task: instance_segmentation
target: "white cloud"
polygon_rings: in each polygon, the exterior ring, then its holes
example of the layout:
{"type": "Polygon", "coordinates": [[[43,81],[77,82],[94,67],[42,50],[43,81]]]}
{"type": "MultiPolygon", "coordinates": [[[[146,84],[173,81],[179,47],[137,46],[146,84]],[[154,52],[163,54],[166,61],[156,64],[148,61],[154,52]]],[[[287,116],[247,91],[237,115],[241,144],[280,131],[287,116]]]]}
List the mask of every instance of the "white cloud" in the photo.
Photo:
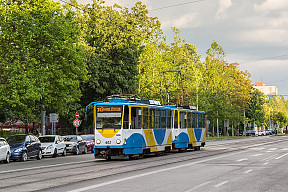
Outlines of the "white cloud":
{"type": "Polygon", "coordinates": [[[288,34],[287,30],[277,29],[256,29],[254,30],[248,30],[238,33],[238,41],[244,41],[252,43],[266,43],[277,44],[280,46],[282,45],[287,46],[288,44],[288,34]]]}
{"type": "Polygon", "coordinates": [[[255,4],[254,7],[256,11],[272,11],[283,10],[287,10],[288,8],[288,1],[286,0],[266,0],[264,3],[260,4],[255,4]]]}
{"type": "Polygon", "coordinates": [[[172,19],[166,19],[166,20],[162,22],[162,28],[165,29],[173,27],[180,28],[193,28],[198,26],[197,18],[197,14],[195,13],[191,13],[183,15],[178,18],[172,19]]]}
{"type": "Polygon", "coordinates": [[[227,9],[232,6],[232,1],[230,0],[219,0],[219,8],[216,14],[216,17],[219,18],[226,16],[224,14],[227,9]]]}

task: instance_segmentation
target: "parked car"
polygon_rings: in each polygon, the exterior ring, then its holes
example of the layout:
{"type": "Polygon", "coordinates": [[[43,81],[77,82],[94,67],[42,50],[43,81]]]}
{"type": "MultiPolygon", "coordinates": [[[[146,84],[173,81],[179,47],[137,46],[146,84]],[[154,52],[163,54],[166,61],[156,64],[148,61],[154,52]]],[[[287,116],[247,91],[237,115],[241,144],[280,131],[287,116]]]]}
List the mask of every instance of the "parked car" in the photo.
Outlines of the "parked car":
{"type": "Polygon", "coordinates": [[[38,160],[42,159],[41,143],[37,137],[33,135],[15,135],[11,136],[8,136],[6,139],[10,146],[11,150],[11,154],[10,159],[14,160],[27,161],[28,158],[36,157],[38,160]]]}
{"type": "Polygon", "coordinates": [[[45,156],[50,156],[57,157],[58,154],[61,154],[62,156],[66,156],[66,145],[62,137],[58,135],[46,135],[44,136],[40,136],[39,139],[41,142],[42,155],[45,156]]]}
{"type": "Polygon", "coordinates": [[[11,151],[10,152],[10,147],[8,143],[4,138],[0,138],[0,161],[4,161],[4,163],[9,163],[11,151]]]}
{"type": "Polygon", "coordinates": [[[266,131],[265,129],[266,135],[272,135],[273,134],[272,131],[267,129],[266,131]]]}
{"type": "Polygon", "coordinates": [[[246,136],[258,136],[258,131],[251,130],[247,130],[249,131],[246,131],[246,136]]]}
{"type": "Polygon", "coordinates": [[[266,136],[267,135],[265,131],[263,130],[259,130],[258,133],[259,131],[259,136],[266,136]]]}
{"type": "Polygon", "coordinates": [[[94,146],[94,135],[92,134],[89,134],[85,135],[81,135],[81,136],[85,141],[86,139],[87,147],[87,151],[89,151],[93,152],[94,146]]]}
{"type": "Polygon", "coordinates": [[[81,152],[85,154],[87,153],[87,146],[86,142],[82,137],[74,135],[70,135],[66,136],[63,136],[63,139],[66,145],[66,150],[68,153],[72,153],[76,155],[80,154],[81,152]]]}

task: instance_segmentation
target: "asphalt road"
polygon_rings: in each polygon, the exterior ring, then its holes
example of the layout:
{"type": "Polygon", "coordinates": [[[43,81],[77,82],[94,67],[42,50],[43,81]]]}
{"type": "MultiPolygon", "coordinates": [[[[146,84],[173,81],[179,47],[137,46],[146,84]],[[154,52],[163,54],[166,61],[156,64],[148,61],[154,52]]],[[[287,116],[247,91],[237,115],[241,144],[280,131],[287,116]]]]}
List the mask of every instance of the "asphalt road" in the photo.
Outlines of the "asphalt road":
{"type": "Polygon", "coordinates": [[[115,191],[119,192],[136,191],[142,192],[153,191],[174,191],[178,192],[207,191],[287,191],[288,185],[286,181],[288,177],[288,137],[284,136],[280,137],[271,136],[267,137],[251,137],[238,140],[209,141],[205,147],[200,151],[190,151],[183,153],[174,152],[158,157],[147,157],[143,159],[130,161],[124,160],[114,160],[110,161],[98,160],[94,160],[92,154],[52,158],[45,158],[41,160],[32,159],[26,162],[11,162],[9,165],[0,163],[0,191],[62,191],[78,192],[83,191],[96,191],[107,192],[115,191]]]}

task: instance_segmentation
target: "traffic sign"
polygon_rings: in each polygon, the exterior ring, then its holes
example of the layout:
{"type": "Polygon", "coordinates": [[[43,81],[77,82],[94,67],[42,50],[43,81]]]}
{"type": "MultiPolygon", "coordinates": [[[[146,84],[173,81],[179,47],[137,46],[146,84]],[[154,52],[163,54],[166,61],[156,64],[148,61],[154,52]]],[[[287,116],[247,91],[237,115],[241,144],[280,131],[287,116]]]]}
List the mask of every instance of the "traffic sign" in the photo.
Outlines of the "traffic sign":
{"type": "Polygon", "coordinates": [[[75,127],[79,127],[81,123],[79,119],[75,119],[73,122],[73,126],[75,127]]]}
{"type": "Polygon", "coordinates": [[[79,117],[79,113],[77,111],[76,113],[76,119],[80,118],[79,117]]]}

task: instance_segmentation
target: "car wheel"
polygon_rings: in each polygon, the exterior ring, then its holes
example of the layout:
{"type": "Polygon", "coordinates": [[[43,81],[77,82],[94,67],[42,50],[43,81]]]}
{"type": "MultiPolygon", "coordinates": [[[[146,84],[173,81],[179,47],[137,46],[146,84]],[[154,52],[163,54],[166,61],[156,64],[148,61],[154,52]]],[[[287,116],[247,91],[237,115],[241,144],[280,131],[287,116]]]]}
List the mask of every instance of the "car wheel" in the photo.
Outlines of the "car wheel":
{"type": "Polygon", "coordinates": [[[54,158],[57,157],[57,149],[55,148],[53,155],[54,158]]]}
{"type": "Polygon", "coordinates": [[[76,152],[74,152],[74,155],[79,155],[79,149],[80,148],[76,147],[76,152]]]}
{"type": "Polygon", "coordinates": [[[83,154],[87,154],[87,147],[84,147],[84,149],[83,154]]]}
{"type": "Polygon", "coordinates": [[[66,156],[67,153],[66,148],[65,148],[62,154],[62,156],[66,156]]]}
{"type": "Polygon", "coordinates": [[[11,154],[7,153],[6,158],[4,161],[4,163],[7,163],[5,164],[9,163],[10,159],[10,155],[11,154]]]}
{"type": "Polygon", "coordinates": [[[27,161],[28,157],[27,154],[28,153],[24,151],[22,154],[20,161],[24,162],[27,161]]]}
{"type": "Polygon", "coordinates": [[[40,149],[36,158],[37,160],[41,160],[42,158],[42,153],[40,149]]]}

